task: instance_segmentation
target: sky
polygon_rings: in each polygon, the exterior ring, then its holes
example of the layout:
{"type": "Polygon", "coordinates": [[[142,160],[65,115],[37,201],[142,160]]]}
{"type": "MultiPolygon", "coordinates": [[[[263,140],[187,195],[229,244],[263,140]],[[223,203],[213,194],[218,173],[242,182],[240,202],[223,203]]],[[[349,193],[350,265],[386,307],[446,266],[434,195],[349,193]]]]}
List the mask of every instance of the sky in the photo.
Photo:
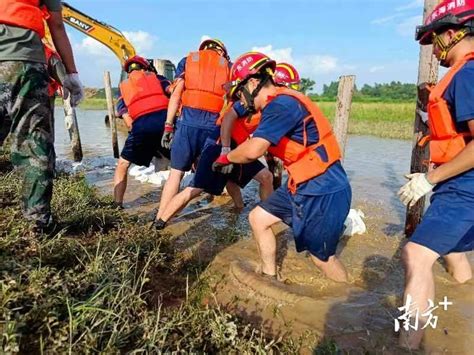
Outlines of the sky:
{"type": "MultiPolygon", "coordinates": [[[[419,46],[414,40],[415,27],[422,22],[423,0],[211,0],[66,0],[70,5],[96,19],[111,25],[120,30],[134,45],[139,55],[149,58],[171,59],[175,64],[191,51],[196,51],[203,37],[219,38],[225,43],[232,59],[250,50],[262,51],[277,61],[289,62],[299,70],[300,76],[310,78],[316,82],[315,91],[321,91],[322,85],[335,81],[342,75],[356,75],[356,86],[394,81],[415,83],[417,78],[419,46]]],[[[108,48],[68,26],[67,31],[72,44],[79,72],[84,85],[88,87],[103,87],[103,71],[110,70],[113,82],[118,82],[120,67],[118,59],[108,48]]]]}

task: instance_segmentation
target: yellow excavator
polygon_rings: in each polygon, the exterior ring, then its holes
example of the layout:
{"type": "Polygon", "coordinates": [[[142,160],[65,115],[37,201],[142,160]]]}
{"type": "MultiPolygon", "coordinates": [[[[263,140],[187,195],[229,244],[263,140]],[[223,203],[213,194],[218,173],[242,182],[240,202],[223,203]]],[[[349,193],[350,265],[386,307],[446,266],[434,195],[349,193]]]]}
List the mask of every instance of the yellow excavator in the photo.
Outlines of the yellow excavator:
{"type": "MultiPolygon", "coordinates": [[[[136,51],[132,44],[127,39],[122,32],[110,25],[92,18],[63,1],[62,3],[62,12],[64,24],[65,23],[105,45],[116,55],[122,64],[129,58],[136,55],[136,51]]],[[[170,80],[174,80],[175,66],[170,60],[163,59],[148,59],[158,73],[165,76],[170,80]]],[[[52,43],[49,32],[46,37],[48,42],[52,43]]]]}

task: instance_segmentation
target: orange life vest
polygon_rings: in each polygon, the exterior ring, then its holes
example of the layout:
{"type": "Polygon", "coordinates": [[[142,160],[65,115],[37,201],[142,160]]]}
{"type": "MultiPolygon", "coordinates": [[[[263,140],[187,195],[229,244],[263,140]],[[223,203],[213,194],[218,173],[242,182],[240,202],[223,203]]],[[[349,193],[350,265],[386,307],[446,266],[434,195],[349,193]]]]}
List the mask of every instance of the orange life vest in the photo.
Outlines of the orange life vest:
{"type": "Polygon", "coordinates": [[[199,109],[214,113],[218,113],[223,109],[225,91],[223,87],[228,78],[229,72],[229,62],[215,51],[211,50],[202,50],[197,52],[193,52],[189,54],[186,60],[185,75],[185,88],[181,100],[182,105],[187,107],[199,109]]]}
{"type": "Polygon", "coordinates": [[[152,112],[159,111],[167,108],[169,100],[164,93],[163,89],[159,80],[155,74],[150,72],[140,71],[135,70],[130,73],[127,79],[120,83],[120,88],[123,99],[127,107],[129,114],[134,121],[145,114],[152,112]]]}
{"type": "MultiPolygon", "coordinates": [[[[231,134],[231,138],[239,145],[248,139],[252,133],[256,130],[261,119],[261,113],[259,112],[250,116],[238,118],[234,121],[234,123],[231,134]]],[[[232,101],[225,110],[220,116],[216,122],[219,127],[222,124],[223,118],[228,111],[233,108],[233,103],[232,101]]]]}
{"type": "Polygon", "coordinates": [[[468,54],[462,59],[455,63],[441,80],[430,92],[428,107],[428,122],[430,130],[430,134],[429,138],[430,144],[430,161],[438,165],[448,162],[456,156],[466,145],[466,141],[465,137],[471,137],[471,133],[462,133],[457,131],[456,126],[451,114],[448,103],[443,97],[444,93],[458,71],[469,61],[474,59],[474,52],[468,54]]]}
{"type": "Polygon", "coordinates": [[[43,20],[43,13],[40,7],[40,0],[0,0],[0,23],[29,29],[36,32],[41,38],[44,37],[45,32],[43,20]]]}
{"type": "Polygon", "coordinates": [[[285,137],[282,138],[276,146],[271,146],[268,150],[271,154],[281,159],[285,168],[289,174],[288,185],[290,192],[295,193],[298,185],[324,173],[333,164],[342,158],[339,146],[330,124],[316,104],[312,102],[309,98],[300,93],[290,89],[281,87],[277,89],[277,94],[271,100],[280,95],[287,95],[296,99],[305,107],[309,114],[304,120],[304,131],[303,135],[304,143],[302,144],[285,137]],[[306,126],[312,120],[315,124],[319,134],[319,142],[311,145],[307,145],[307,137],[306,126]],[[319,147],[324,147],[327,154],[327,160],[323,160],[321,156],[315,151],[319,147]]]}
{"type": "MultiPolygon", "coordinates": [[[[61,87],[60,83],[57,82],[54,78],[50,76],[49,78],[48,87],[48,96],[50,97],[54,97],[56,93],[61,87]]],[[[60,58],[57,52],[56,52],[47,45],[44,45],[45,53],[46,57],[46,61],[49,69],[50,63],[50,59],[54,56],[58,58],[60,61],[60,58]]]]}

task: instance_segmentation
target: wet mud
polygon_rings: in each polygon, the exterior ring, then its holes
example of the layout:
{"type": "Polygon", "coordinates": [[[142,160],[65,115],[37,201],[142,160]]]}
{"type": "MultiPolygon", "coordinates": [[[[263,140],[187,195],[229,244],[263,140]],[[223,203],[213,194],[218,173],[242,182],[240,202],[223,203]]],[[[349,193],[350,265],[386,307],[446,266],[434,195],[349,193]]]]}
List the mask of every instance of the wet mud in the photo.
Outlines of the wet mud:
{"type": "MultiPolygon", "coordinates": [[[[280,280],[266,279],[255,272],[258,266],[258,254],[247,220],[248,213],[258,201],[257,185],[252,184],[243,191],[246,205],[243,211],[235,211],[229,196],[213,197],[206,195],[197,198],[175,218],[171,220],[164,233],[172,241],[173,251],[181,256],[177,274],[154,274],[154,292],[165,298],[168,305],[178,305],[186,295],[187,284],[200,280],[207,285],[206,302],[219,304],[274,334],[308,335],[308,344],[323,344],[326,339],[333,339],[341,350],[358,353],[403,353],[397,346],[397,335],[394,331],[394,319],[400,315],[397,308],[402,306],[404,278],[400,255],[401,248],[407,241],[402,234],[405,211],[395,193],[404,182],[403,175],[409,167],[410,142],[366,137],[350,136],[344,164],[353,188],[353,208],[360,208],[366,215],[367,234],[350,237],[343,237],[337,253],[349,272],[349,284],[343,284],[329,281],[314,267],[308,255],[296,253],[291,232],[282,224],[274,227],[278,240],[278,260],[280,280]],[[375,146],[384,147],[374,151],[375,146]]],[[[440,306],[433,314],[439,317],[436,329],[427,328],[423,347],[425,353],[470,354],[474,345],[474,281],[459,286],[439,261],[435,265],[436,303],[442,301],[444,296],[453,303],[445,312],[440,306]]],[[[161,188],[130,178],[124,203],[126,210],[147,222],[151,222],[158,206],[161,188]]],[[[87,173],[87,179],[105,194],[112,194],[112,171],[97,170],[87,173]]],[[[158,168],[166,168],[168,162],[163,160],[158,168]]],[[[469,256],[472,265],[474,261],[473,252],[469,256]]]]}

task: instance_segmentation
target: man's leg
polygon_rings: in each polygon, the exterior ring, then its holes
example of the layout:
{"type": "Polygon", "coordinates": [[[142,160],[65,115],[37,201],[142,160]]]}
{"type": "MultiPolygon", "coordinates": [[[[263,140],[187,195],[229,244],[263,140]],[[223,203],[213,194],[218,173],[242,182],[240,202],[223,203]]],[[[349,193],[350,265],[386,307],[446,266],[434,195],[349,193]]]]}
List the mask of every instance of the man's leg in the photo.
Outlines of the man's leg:
{"type": "Polygon", "coordinates": [[[266,168],[260,170],[254,177],[255,180],[259,182],[260,186],[260,190],[259,191],[260,195],[260,199],[263,201],[267,199],[273,192],[273,176],[271,172],[266,168]]]}
{"type": "Polygon", "coordinates": [[[129,167],[131,163],[127,160],[121,157],[120,157],[115,171],[114,178],[114,200],[117,205],[122,205],[124,196],[126,190],[127,184],[127,175],[129,167]]]}
{"type": "Polygon", "coordinates": [[[20,172],[23,178],[22,197],[22,202],[25,218],[35,222],[38,227],[46,227],[50,221],[51,211],[50,203],[52,198],[54,166],[54,141],[51,114],[52,114],[47,90],[48,76],[45,65],[39,63],[19,62],[3,62],[3,73],[13,70],[16,80],[15,84],[21,87],[16,97],[12,97],[11,116],[12,120],[11,135],[11,162],[20,172]]]}
{"type": "Polygon", "coordinates": [[[277,274],[276,255],[276,238],[271,228],[274,224],[282,220],[266,211],[262,207],[258,206],[249,213],[249,220],[258,249],[262,264],[262,271],[264,274],[273,276],[277,274]]]}
{"type": "Polygon", "coordinates": [[[244,208],[244,204],[242,196],[240,187],[234,182],[229,180],[226,185],[226,189],[233,201],[236,208],[240,209],[244,208]]]}
{"type": "Polygon", "coordinates": [[[347,282],[347,272],[344,266],[335,255],[329,257],[327,261],[320,260],[320,259],[313,255],[311,255],[311,260],[325,275],[327,277],[334,281],[339,282],[347,282]]]}
{"type": "Polygon", "coordinates": [[[162,221],[167,222],[175,215],[185,207],[191,200],[199,195],[204,189],[192,187],[186,187],[184,190],[177,194],[171,199],[167,205],[166,209],[165,209],[160,217],[162,221]]]}
{"type": "Polygon", "coordinates": [[[443,257],[447,265],[447,270],[452,277],[459,283],[464,283],[472,279],[472,271],[471,266],[467,258],[465,253],[451,253],[443,257]]]}
{"type": "Polygon", "coordinates": [[[179,189],[180,183],[184,175],[184,172],[176,169],[171,168],[169,176],[163,188],[160,201],[159,210],[156,216],[157,220],[161,219],[164,212],[170,202],[174,196],[178,193],[179,189]]]}
{"type": "Polygon", "coordinates": [[[439,258],[439,254],[426,247],[416,243],[408,242],[403,249],[402,254],[402,259],[405,269],[405,282],[404,305],[409,294],[412,300],[412,309],[416,313],[417,309],[420,316],[417,330],[401,331],[399,342],[400,346],[412,349],[418,349],[420,345],[424,332],[422,328],[426,323],[427,318],[420,315],[425,312],[429,306],[428,300],[434,301],[435,293],[435,287],[432,267],[435,261],[439,258]]]}

